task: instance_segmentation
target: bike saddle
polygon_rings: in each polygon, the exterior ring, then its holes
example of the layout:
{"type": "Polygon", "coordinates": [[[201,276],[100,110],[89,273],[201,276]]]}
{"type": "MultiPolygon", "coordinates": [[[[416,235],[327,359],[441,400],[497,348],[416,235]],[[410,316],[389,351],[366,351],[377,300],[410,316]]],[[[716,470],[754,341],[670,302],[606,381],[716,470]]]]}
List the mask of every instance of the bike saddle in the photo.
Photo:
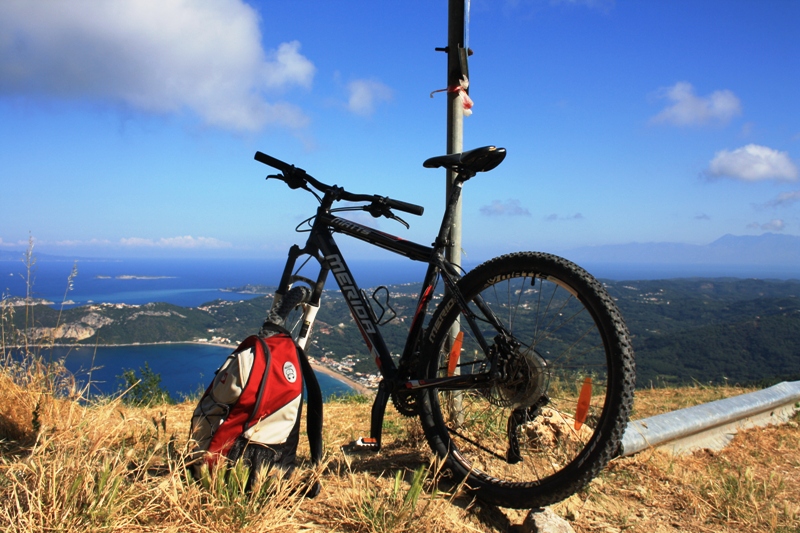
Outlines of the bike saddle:
{"type": "Polygon", "coordinates": [[[459,172],[466,172],[473,175],[479,172],[484,172],[492,170],[500,164],[504,159],[506,155],[506,148],[498,148],[494,146],[487,146],[463,152],[452,154],[433,157],[426,160],[422,165],[426,168],[438,168],[442,167],[459,172]]]}

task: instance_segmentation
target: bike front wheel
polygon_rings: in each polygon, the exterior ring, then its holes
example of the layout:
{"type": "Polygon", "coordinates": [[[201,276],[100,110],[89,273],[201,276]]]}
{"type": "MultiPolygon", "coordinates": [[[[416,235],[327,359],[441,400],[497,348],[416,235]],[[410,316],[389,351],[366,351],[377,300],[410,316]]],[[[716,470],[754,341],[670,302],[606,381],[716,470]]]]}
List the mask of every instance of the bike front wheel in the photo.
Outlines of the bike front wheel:
{"type": "Polygon", "coordinates": [[[453,296],[446,296],[433,315],[425,333],[421,373],[423,381],[458,376],[473,378],[474,385],[440,383],[440,387],[423,389],[419,416],[427,439],[435,453],[446,460],[446,471],[483,500],[503,507],[532,508],[562,500],[584,487],[617,452],[632,404],[635,376],[633,352],[627,330],[616,306],[601,284],[577,265],[553,255],[530,252],[503,256],[486,262],[463,277],[457,285],[467,309],[462,309],[453,296]]]}

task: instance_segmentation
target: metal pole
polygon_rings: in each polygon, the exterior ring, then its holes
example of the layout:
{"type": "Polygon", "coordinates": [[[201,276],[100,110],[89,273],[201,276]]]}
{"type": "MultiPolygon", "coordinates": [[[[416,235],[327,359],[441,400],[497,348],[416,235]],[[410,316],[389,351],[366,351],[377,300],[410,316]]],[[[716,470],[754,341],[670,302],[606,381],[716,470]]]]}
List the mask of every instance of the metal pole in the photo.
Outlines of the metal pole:
{"type": "MultiPolygon", "coordinates": [[[[452,88],[458,86],[463,75],[467,74],[465,42],[465,4],[467,0],[449,0],[448,10],[447,87],[452,88]]],[[[459,92],[447,92],[447,154],[463,152],[463,109],[459,92]]],[[[461,266],[461,255],[462,205],[459,197],[450,230],[450,242],[446,252],[448,260],[454,265],[461,266]]],[[[449,394],[448,407],[450,421],[457,427],[461,427],[464,421],[462,404],[464,396],[460,393],[449,394]]],[[[456,321],[451,327],[446,345],[448,351],[452,349],[452,345],[460,331],[460,322],[456,321]]],[[[456,176],[453,171],[447,170],[446,201],[450,198],[456,176]]],[[[458,367],[455,372],[460,374],[458,367]]]]}
{"type": "MultiPolygon", "coordinates": [[[[448,0],[448,36],[447,87],[451,88],[459,85],[465,67],[461,58],[466,58],[465,43],[465,0],[448,0]]],[[[463,109],[459,104],[458,92],[448,92],[447,119],[447,153],[451,154],[463,151],[463,109]]],[[[461,242],[462,210],[460,199],[455,211],[450,237],[450,244],[447,250],[447,259],[455,265],[461,265],[461,242]]],[[[455,172],[447,171],[446,199],[450,197],[455,177],[455,172]]]]}

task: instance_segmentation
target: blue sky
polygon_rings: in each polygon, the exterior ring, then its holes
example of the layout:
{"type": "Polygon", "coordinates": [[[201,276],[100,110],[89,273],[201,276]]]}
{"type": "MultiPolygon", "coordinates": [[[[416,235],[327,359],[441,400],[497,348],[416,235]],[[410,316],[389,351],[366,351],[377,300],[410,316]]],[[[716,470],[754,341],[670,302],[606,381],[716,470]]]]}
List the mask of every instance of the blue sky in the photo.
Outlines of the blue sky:
{"type": "MultiPolygon", "coordinates": [[[[447,0],[294,2],[226,0],[186,2],[178,0],[73,0],[65,2],[3,0],[0,13],[0,250],[20,250],[32,235],[40,252],[88,256],[282,257],[288,245],[303,239],[292,231],[316,206],[312,196],[263,179],[270,170],[251,159],[257,149],[301,167],[321,180],[356,192],[377,193],[426,206],[425,217],[407,216],[411,231],[382,218],[377,227],[423,243],[431,242],[444,206],[444,172],[422,168],[422,160],[445,152],[445,95],[429,93],[445,86],[446,56],[433,48],[446,45],[447,0]]],[[[767,231],[800,236],[800,2],[789,0],[616,0],[471,0],[469,20],[471,115],[465,119],[464,148],[493,144],[508,149],[506,161],[493,172],[478,175],[464,187],[464,250],[473,261],[520,248],[559,252],[579,246],[644,242],[708,243],[726,234],[757,235],[767,231]]]]}

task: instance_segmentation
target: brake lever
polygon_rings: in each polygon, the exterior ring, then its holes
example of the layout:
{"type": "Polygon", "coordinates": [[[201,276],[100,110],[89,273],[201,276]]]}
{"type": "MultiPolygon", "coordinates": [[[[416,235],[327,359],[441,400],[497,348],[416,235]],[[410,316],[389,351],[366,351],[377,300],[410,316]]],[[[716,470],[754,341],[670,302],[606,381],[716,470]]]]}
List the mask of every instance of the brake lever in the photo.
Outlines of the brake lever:
{"type": "Polygon", "coordinates": [[[267,175],[266,180],[272,179],[276,179],[281,181],[285,183],[291,189],[296,189],[301,188],[310,191],[305,181],[302,177],[298,177],[285,172],[282,174],[267,175]]]}
{"type": "Polygon", "coordinates": [[[406,221],[399,217],[393,214],[391,214],[391,216],[386,218],[390,218],[395,220],[402,224],[402,225],[406,227],[406,229],[410,229],[410,226],[406,221]]]}
{"type": "Polygon", "coordinates": [[[410,229],[410,225],[406,221],[394,214],[389,207],[381,203],[374,202],[366,206],[363,206],[362,209],[367,212],[375,218],[383,217],[395,220],[402,224],[406,229],[410,229]]]}

